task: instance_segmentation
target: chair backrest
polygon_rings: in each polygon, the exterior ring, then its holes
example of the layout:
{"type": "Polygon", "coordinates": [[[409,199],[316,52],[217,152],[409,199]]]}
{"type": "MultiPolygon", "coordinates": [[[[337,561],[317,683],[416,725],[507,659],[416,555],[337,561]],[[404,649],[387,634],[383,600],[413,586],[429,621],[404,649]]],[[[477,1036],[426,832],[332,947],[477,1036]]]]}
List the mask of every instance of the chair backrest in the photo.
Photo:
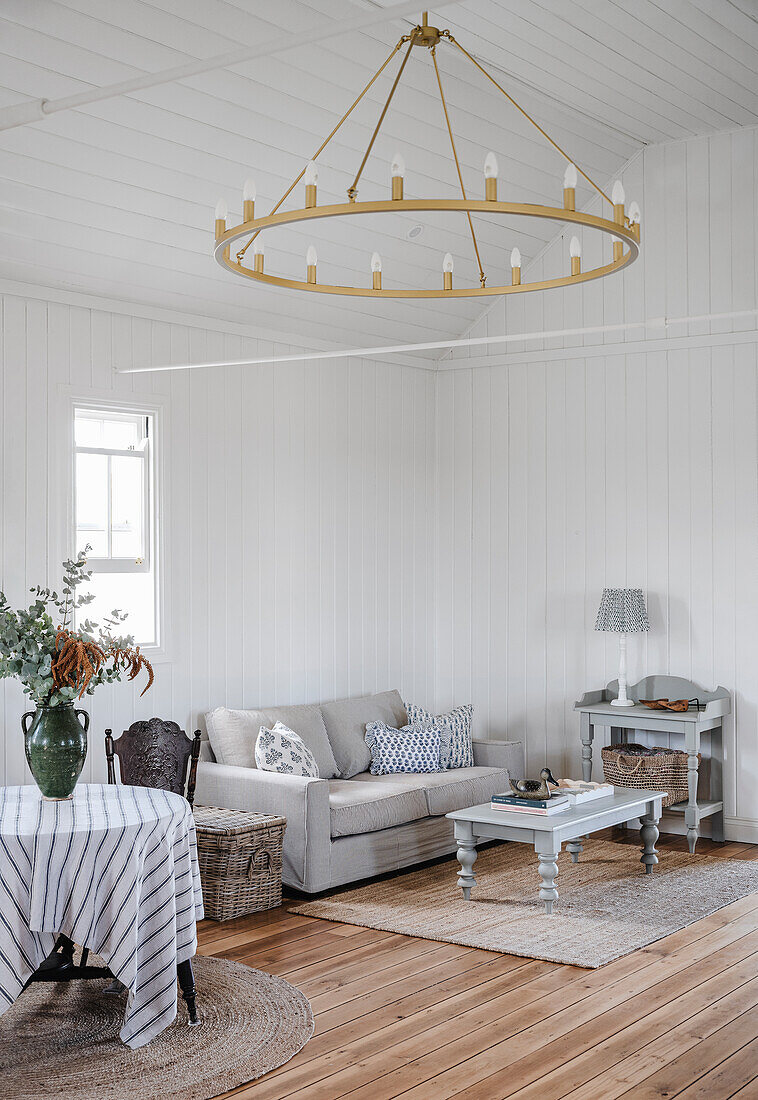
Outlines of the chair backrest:
{"type": "Polygon", "coordinates": [[[109,783],[116,784],[114,755],[118,756],[121,781],[126,784],[157,788],[185,795],[191,807],[194,799],[201,734],[199,729],[191,741],[175,722],[154,718],[147,721],[135,721],[115,742],[110,729],[105,730],[105,741],[109,783]]]}

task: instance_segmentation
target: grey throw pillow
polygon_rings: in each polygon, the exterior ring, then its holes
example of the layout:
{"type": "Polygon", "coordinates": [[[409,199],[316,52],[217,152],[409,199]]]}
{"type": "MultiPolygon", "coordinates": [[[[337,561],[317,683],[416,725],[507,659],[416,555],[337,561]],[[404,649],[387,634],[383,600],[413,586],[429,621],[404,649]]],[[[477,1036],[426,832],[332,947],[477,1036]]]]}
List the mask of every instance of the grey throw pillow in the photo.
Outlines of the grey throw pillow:
{"type": "Polygon", "coordinates": [[[327,779],[336,777],[338,772],[320,708],[316,703],[250,710],[234,709],[219,707],[206,714],[206,722],[210,743],[217,761],[221,764],[256,768],[255,746],[261,726],[271,729],[278,721],[297,733],[314,757],[320,777],[327,779]]]}
{"type": "Polygon", "coordinates": [[[375,721],[397,728],[407,725],[407,714],[399,692],[394,690],[373,695],[322,704],[321,710],[332,750],[340,776],[345,780],[370,769],[371,755],[365,740],[366,726],[375,721]]]}

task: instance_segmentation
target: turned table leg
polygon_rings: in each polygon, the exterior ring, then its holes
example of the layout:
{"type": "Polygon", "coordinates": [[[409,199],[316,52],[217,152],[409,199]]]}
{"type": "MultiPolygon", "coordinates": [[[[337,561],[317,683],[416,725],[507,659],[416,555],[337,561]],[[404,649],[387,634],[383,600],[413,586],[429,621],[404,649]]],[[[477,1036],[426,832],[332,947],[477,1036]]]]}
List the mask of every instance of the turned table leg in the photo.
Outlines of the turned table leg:
{"type": "Polygon", "coordinates": [[[582,759],[582,777],[584,782],[590,782],[592,774],[592,746],[594,734],[594,729],[589,714],[582,713],[580,719],[580,728],[582,759]]]}
{"type": "Polygon", "coordinates": [[[568,842],[566,846],[567,850],[571,855],[572,863],[578,863],[580,854],[583,852],[583,838],[580,837],[568,842]]]}
{"type": "Polygon", "coordinates": [[[688,753],[688,801],[685,813],[685,821],[687,829],[687,840],[690,854],[694,854],[699,834],[699,826],[697,810],[698,773],[699,763],[699,746],[697,736],[688,731],[686,748],[688,753]]]}
{"type": "Polygon", "coordinates": [[[457,883],[462,889],[464,900],[470,900],[471,890],[476,884],[476,880],[472,870],[477,857],[473,828],[471,822],[455,821],[455,838],[458,844],[457,855],[460,866],[460,871],[457,883]]]}
{"type": "Polygon", "coordinates": [[[545,904],[545,911],[548,915],[552,914],[554,902],[558,900],[559,895],[554,883],[558,873],[557,859],[560,852],[560,845],[556,851],[537,851],[539,862],[539,871],[541,883],[539,894],[540,898],[545,904]]]}
{"type": "Polygon", "coordinates": [[[654,867],[658,862],[657,852],[655,847],[659,834],[657,819],[648,807],[645,815],[641,819],[641,837],[644,846],[641,861],[645,866],[645,874],[651,874],[654,867]]]}

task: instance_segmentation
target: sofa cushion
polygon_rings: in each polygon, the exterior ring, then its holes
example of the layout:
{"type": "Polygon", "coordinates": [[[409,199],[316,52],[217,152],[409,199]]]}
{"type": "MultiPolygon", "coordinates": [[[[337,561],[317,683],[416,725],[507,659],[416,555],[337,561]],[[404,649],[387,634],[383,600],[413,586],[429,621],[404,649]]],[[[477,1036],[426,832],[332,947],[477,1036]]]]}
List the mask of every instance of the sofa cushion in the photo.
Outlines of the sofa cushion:
{"type": "MultiPolygon", "coordinates": [[[[343,780],[369,770],[371,757],[365,741],[366,725],[373,722],[380,722],[398,728],[407,724],[407,714],[399,693],[395,690],[373,695],[322,704],[321,711],[336,765],[336,769],[343,780]]],[[[321,763],[314,751],[321,775],[321,763]]]]}
{"type": "Polygon", "coordinates": [[[373,832],[414,821],[429,816],[425,794],[421,787],[396,781],[400,779],[409,780],[411,776],[374,776],[364,772],[347,780],[337,779],[329,781],[329,796],[331,827],[331,837],[338,837],[373,832]]]}
{"type": "Polygon", "coordinates": [[[252,710],[236,710],[223,707],[216,708],[206,714],[206,724],[213,753],[219,763],[232,766],[255,767],[255,746],[261,726],[271,728],[278,720],[298,734],[313,755],[321,778],[328,779],[337,775],[337,768],[319,706],[315,704],[303,704],[252,710]]]}
{"type": "Polygon", "coordinates": [[[412,789],[423,788],[429,816],[441,816],[450,812],[489,802],[493,794],[509,790],[509,772],[505,769],[486,767],[470,767],[420,775],[395,775],[391,777],[399,786],[404,784],[412,789]]]}
{"type": "Polygon", "coordinates": [[[299,735],[314,756],[321,778],[328,779],[338,776],[338,768],[330,744],[320,707],[316,704],[301,704],[266,708],[266,712],[276,721],[280,721],[299,735]]]}

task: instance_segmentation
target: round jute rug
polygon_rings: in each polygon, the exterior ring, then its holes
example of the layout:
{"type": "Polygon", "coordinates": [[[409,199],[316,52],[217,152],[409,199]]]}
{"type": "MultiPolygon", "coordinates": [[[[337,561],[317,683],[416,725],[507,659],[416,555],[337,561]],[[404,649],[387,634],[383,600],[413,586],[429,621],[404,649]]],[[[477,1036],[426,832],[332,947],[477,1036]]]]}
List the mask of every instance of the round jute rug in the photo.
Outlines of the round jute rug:
{"type": "Polygon", "coordinates": [[[208,1100],[281,1066],[303,1048],[313,1033],[313,1017],[307,997],[284,980],[234,962],[215,958],[195,957],[194,962],[201,1025],[190,1029],[181,996],[177,1021],[145,1047],[131,1051],[117,1038],[123,1022],[124,999],[102,992],[106,983],[97,980],[34,984],[17,1001],[0,1019],[0,1076],[3,1100],[38,1100],[45,1097],[72,1100],[208,1100]]]}

